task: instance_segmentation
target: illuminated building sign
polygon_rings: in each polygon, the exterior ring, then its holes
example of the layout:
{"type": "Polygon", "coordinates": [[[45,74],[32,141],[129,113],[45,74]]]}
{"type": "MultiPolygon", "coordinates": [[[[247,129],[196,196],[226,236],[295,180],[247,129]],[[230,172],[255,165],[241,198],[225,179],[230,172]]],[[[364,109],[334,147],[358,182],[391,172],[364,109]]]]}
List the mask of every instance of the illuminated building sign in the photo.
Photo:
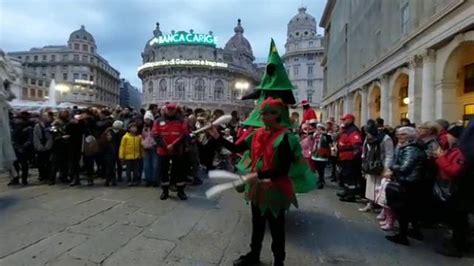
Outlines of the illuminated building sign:
{"type": "Polygon", "coordinates": [[[175,33],[163,35],[158,37],[154,37],[149,43],[151,45],[157,44],[160,45],[181,45],[179,44],[188,45],[199,45],[210,46],[215,47],[217,43],[217,37],[210,34],[205,34],[189,33],[184,31],[180,31],[175,33]]]}
{"type": "Polygon", "coordinates": [[[94,83],[93,81],[85,80],[75,79],[77,80],[74,80],[75,83],[87,85],[93,85],[94,83]]]}
{"type": "Polygon", "coordinates": [[[138,68],[138,72],[145,69],[163,66],[178,66],[182,65],[201,66],[216,67],[223,68],[227,68],[228,64],[227,63],[219,62],[204,60],[192,60],[176,59],[172,59],[170,60],[165,60],[154,62],[149,62],[144,64],[138,68]]]}

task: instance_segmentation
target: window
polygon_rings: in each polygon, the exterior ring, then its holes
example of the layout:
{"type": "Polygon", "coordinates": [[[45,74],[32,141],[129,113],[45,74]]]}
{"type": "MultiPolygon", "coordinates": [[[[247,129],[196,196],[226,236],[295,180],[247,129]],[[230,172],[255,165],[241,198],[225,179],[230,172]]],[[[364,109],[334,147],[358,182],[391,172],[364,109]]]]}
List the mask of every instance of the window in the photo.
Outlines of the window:
{"type": "Polygon", "coordinates": [[[30,60],[30,56],[27,55],[25,58],[26,61],[29,61],[30,60]]]}
{"type": "Polygon", "coordinates": [[[175,97],[177,99],[184,99],[185,97],[185,81],[181,78],[179,78],[175,83],[175,88],[176,92],[175,97]]]}
{"type": "Polygon", "coordinates": [[[85,62],[89,61],[88,60],[88,57],[85,55],[82,56],[82,61],[85,62]]]}
{"type": "Polygon", "coordinates": [[[24,97],[28,97],[28,88],[24,87],[22,89],[22,96],[24,97]]]}
{"type": "Polygon", "coordinates": [[[201,101],[204,100],[205,88],[205,82],[202,78],[198,78],[200,79],[197,79],[194,86],[195,92],[194,98],[201,101]]]}
{"type": "Polygon", "coordinates": [[[307,86],[310,88],[314,87],[313,86],[313,81],[312,80],[308,80],[307,82],[307,86]]]}
{"type": "Polygon", "coordinates": [[[38,90],[38,96],[39,98],[43,98],[43,91],[42,90],[38,90]]]}
{"type": "Polygon", "coordinates": [[[94,58],[92,57],[90,57],[90,63],[94,64],[92,63],[94,63],[94,58]]]}
{"type": "Polygon", "coordinates": [[[313,92],[314,91],[311,90],[307,91],[307,101],[310,103],[312,103],[313,96],[313,92]]]}
{"type": "Polygon", "coordinates": [[[401,32],[402,34],[406,34],[408,33],[409,15],[409,2],[405,3],[401,9],[401,32]]]}
{"type": "Polygon", "coordinates": [[[224,95],[224,84],[221,80],[217,80],[215,83],[214,94],[214,100],[219,100],[223,99],[224,95]]]}
{"type": "Polygon", "coordinates": [[[47,55],[43,55],[42,57],[42,61],[46,61],[47,59],[47,55]]]}
{"type": "Polygon", "coordinates": [[[94,76],[91,75],[89,80],[92,81],[94,81],[94,76]]]}
{"type": "Polygon", "coordinates": [[[159,96],[158,94],[159,99],[164,99],[166,98],[167,90],[167,83],[165,79],[161,79],[159,83],[159,96]]]}
{"type": "Polygon", "coordinates": [[[34,89],[30,89],[30,97],[36,97],[36,90],[34,89]]]}
{"type": "Polygon", "coordinates": [[[79,50],[80,49],[80,45],[76,43],[75,45],[74,43],[74,50],[79,50]]]}
{"type": "Polygon", "coordinates": [[[79,55],[75,54],[74,57],[74,61],[79,61],[79,55]]]}
{"type": "Polygon", "coordinates": [[[299,66],[294,66],[294,76],[298,76],[299,72],[299,66]]]}
{"type": "Polygon", "coordinates": [[[88,80],[88,75],[86,74],[82,74],[82,79],[84,80],[88,80]]]}
{"type": "Polygon", "coordinates": [[[94,47],[91,46],[90,48],[90,52],[93,53],[94,53],[94,47]]]}
{"type": "Polygon", "coordinates": [[[68,55],[66,54],[64,55],[63,56],[63,61],[67,61],[68,59],[68,55]]]}
{"type": "Polygon", "coordinates": [[[56,61],[56,55],[51,55],[51,60],[52,62],[56,61]]]}
{"type": "Polygon", "coordinates": [[[310,41],[309,44],[310,48],[311,47],[314,45],[313,41],[310,41]]]}
{"type": "Polygon", "coordinates": [[[88,49],[88,46],[85,44],[83,44],[82,47],[82,51],[86,51],[87,53],[88,49]]]}
{"type": "Polygon", "coordinates": [[[63,80],[66,81],[68,80],[68,73],[63,73],[63,80]]]}
{"type": "Polygon", "coordinates": [[[79,79],[79,74],[77,73],[73,73],[73,79],[75,80],[79,79]]]}
{"type": "Polygon", "coordinates": [[[39,86],[43,86],[43,80],[38,80],[38,84],[39,86]]]}
{"type": "Polygon", "coordinates": [[[55,79],[55,73],[51,73],[51,75],[50,73],[51,79],[55,79]]]}
{"type": "Polygon", "coordinates": [[[35,54],[34,59],[35,62],[38,61],[38,56],[36,55],[35,54]]]}
{"type": "Polygon", "coordinates": [[[31,85],[36,85],[36,80],[35,79],[31,79],[30,82],[31,85]]]}
{"type": "Polygon", "coordinates": [[[309,54],[308,56],[308,60],[314,60],[314,54],[309,54]]]}
{"type": "Polygon", "coordinates": [[[23,83],[26,84],[28,83],[28,78],[26,77],[23,78],[23,83]]]}
{"type": "Polygon", "coordinates": [[[308,75],[313,75],[313,65],[308,65],[308,75]]]}
{"type": "Polygon", "coordinates": [[[296,57],[295,59],[294,57],[294,62],[298,62],[299,60],[300,59],[296,57]]]}

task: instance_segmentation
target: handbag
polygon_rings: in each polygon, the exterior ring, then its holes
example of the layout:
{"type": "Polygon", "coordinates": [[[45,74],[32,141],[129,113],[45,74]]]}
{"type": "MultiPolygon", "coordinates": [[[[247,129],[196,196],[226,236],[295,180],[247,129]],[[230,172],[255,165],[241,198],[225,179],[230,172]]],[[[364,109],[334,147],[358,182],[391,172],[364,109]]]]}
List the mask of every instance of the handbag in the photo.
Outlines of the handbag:
{"type": "Polygon", "coordinates": [[[405,206],[407,202],[407,197],[405,188],[397,181],[390,181],[386,186],[385,190],[387,205],[392,208],[399,208],[405,206]]]}

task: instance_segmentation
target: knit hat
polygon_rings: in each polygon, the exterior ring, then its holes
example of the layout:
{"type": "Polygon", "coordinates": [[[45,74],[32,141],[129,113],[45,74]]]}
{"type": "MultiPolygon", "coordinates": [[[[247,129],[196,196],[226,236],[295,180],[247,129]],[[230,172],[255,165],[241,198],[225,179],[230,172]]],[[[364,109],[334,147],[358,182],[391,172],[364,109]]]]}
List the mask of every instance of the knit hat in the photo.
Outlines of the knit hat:
{"type": "Polygon", "coordinates": [[[119,120],[117,120],[113,122],[112,127],[115,129],[123,129],[123,122],[119,120]]]}
{"type": "Polygon", "coordinates": [[[151,111],[146,111],[144,116],[144,120],[148,119],[153,121],[154,119],[154,117],[151,111]]]}

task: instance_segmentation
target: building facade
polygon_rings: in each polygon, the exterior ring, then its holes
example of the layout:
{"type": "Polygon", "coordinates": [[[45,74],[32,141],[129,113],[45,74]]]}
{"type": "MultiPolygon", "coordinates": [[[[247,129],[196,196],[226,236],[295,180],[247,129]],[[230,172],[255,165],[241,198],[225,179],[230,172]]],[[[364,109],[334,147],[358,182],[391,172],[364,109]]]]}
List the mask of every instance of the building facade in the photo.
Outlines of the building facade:
{"type": "Polygon", "coordinates": [[[302,7],[298,9],[298,14],[293,17],[288,23],[287,36],[287,40],[285,45],[286,51],[282,57],[290,79],[292,83],[296,88],[294,92],[295,98],[299,101],[306,100],[310,103],[312,107],[318,110],[320,106],[322,98],[323,80],[323,71],[321,66],[321,62],[324,56],[324,49],[322,45],[322,41],[323,37],[317,33],[317,26],[316,19],[306,12],[306,8],[302,7]]]}
{"type": "Polygon", "coordinates": [[[382,117],[391,127],[400,124],[400,119],[406,117],[417,123],[443,118],[451,121],[466,120],[474,115],[474,2],[467,0],[420,0],[416,1],[400,0],[353,0],[349,1],[335,0],[328,0],[320,24],[325,30],[326,55],[322,63],[324,69],[325,83],[322,103],[324,116],[337,118],[348,112],[355,114],[359,125],[370,118],[382,117]]]}
{"type": "Polygon", "coordinates": [[[162,34],[158,22],[153,33],[153,38],[148,41],[142,54],[143,64],[138,70],[138,76],[143,80],[143,105],[147,106],[152,103],[161,104],[168,102],[175,102],[193,109],[199,108],[212,110],[219,109],[229,112],[235,110],[248,113],[253,107],[253,102],[239,100],[241,96],[258,83],[259,78],[251,46],[248,40],[243,36],[244,30],[239,19],[238,24],[234,29],[235,34],[229,39],[224,48],[217,48],[216,43],[216,36],[211,32],[204,34],[195,33],[192,29],[188,32],[182,31],[173,31],[169,34],[162,34]]]}
{"type": "Polygon", "coordinates": [[[139,90],[139,89],[131,85],[130,82],[124,79],[121,79],[120,86],[120,106],[125,107],[131,107],[135,109],[135,110],[139,110],[142,106],[142,94],[139,90]]]}
{"type": "MultiPolygon", "coordinates": [[[[119,72],[112,67],[106,60],[97,53],[97,48],[94,37],[81,26],[81,28],[71,33],[68,42],[66,46],[46,46],[42,48],[33,48],[28,51],[12,52],[7,54],[21,61],[25,70],[35,75],[45,79],[55,80],[56,84],[58,102],[69,102],[80,105],[89,106],[93,105],[98,106],[111,106],[119,104],[119,72]]],[[[32,98],[32,91],[28,91],[27,97],[32,98]]],[[[29,78],[28,82],[32,84],[33,80],[29,78]]]]}

